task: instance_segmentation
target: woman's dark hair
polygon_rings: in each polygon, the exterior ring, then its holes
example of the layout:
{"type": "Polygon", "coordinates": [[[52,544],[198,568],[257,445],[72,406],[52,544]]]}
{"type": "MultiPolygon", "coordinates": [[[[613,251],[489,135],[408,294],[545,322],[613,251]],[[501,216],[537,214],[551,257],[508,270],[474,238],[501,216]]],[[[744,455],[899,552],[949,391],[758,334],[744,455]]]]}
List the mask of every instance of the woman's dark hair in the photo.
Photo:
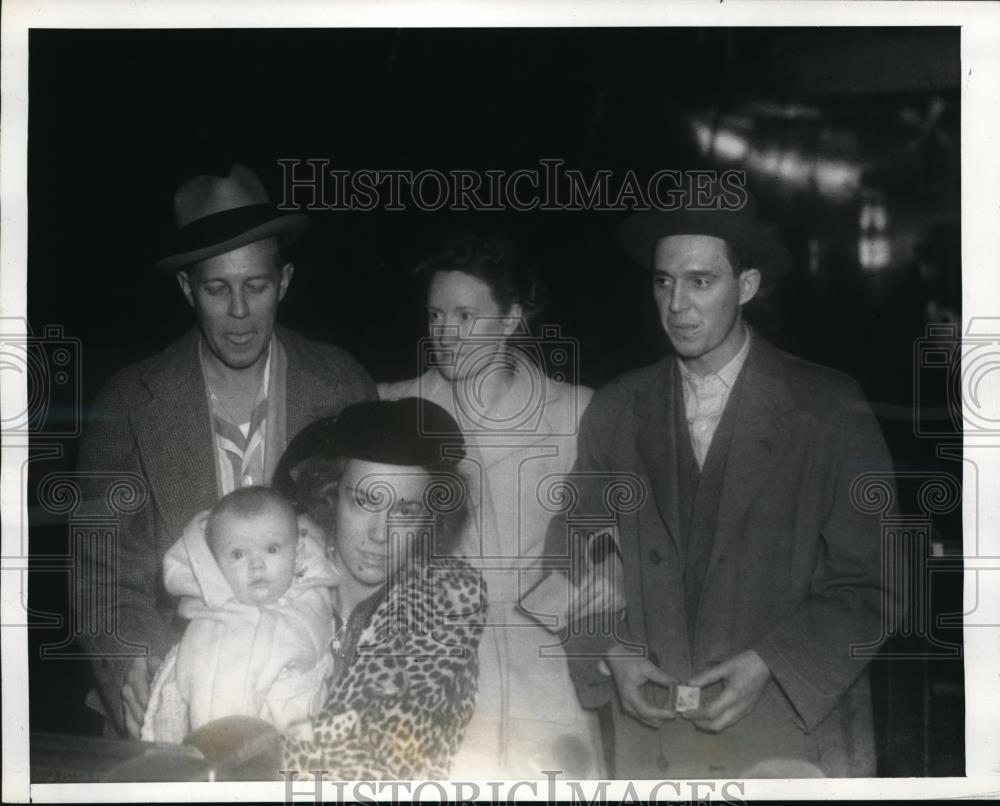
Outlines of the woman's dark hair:
{"type": "Polygon", "coordinates": [[[273,484],[274,489],[286,496],[292,503],[296,513],[308,515],[325,529],[332,526],[332,519],[335,514],[336,491],[341,477],[349,459],[342,457],[331,458],[317,455],[304,458],[293,464],[278,465],[282,472],[276,472],[273,484]]]}
{"type": "Polygon", "coordinates": [[[514,304],[520,304],[526,323],[531,324],[543,309],[546,301],[546,292],[544,283],[530,264],[520,258],[510,238],[501,234],[485,234],[463,231],[450,235],[439,252],[421,261],[413,271],[420,290],[420,299],[425,301],[431,280],[437,272],[459,271],[479,279],[489,287],[494,299],[502,312],[507,313],[514,304]]]}
{"type": "Polygon", "coordinates": [[[456,461],[465,455],[464,439],[454,419],[436,404],[415,397],[396,401],[370,401],[349,406],[337,417],[324,418],[307,426],[291,440],[276,467],[272,487],[289,498],[298,514],[308,514],[336,541],[335,523],[339,484],[348,462],[355,459],[393,465],[422,467],[433,480],[427,491],[427,502],[435,521],[433,554],[446,555],[456,552],[467,518],[466,485],[456,470],[456,461]]]}

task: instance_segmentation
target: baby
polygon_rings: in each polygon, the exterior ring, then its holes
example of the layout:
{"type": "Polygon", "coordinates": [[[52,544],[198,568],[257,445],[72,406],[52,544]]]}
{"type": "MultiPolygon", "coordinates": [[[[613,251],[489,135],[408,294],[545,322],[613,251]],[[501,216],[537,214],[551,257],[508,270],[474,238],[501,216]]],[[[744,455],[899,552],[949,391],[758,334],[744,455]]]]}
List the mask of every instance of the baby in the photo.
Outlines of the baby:
{"type": "Polygon", "coordinates": [[[180,742],[189,732],[220,717],[242,715],[264,718],[286,735],[311,739],[310,720],[325,703],[326,687],[334,663],[329,648],[333,627],[330,588],[339,578],[316,538],[300,528],[291,504],[277,492],[263,487],[246,487],[224,496],[211,511],[195,517],[164,557],[164,582],[169,593],[182,597],[177,612],[190,621],[180,642],[168,653],[155,678],[142,732],[144,740],[180,742]]]}

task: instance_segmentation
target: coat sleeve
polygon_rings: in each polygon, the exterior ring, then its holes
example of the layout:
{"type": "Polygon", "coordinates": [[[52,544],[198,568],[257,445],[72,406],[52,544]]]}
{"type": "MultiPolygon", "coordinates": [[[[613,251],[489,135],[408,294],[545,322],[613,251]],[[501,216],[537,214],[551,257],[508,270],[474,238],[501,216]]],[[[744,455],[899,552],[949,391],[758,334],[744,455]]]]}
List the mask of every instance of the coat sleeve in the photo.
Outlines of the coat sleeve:
{"type": "Polygon", "coordinates": [[[773,627],[752,647],[762,658],[793,707],[800,727],[811,732],[833,709],[866,666],[864,660],[852,657],[855,646],[876,646],[884,639],[885,617],[899,612],[898,591],[891,589],[883,579],[883,546],[880,514],[861,506],[853,486],[860,474],[875,473],[891,487],[892,462],[876,419],[853,381],[849,392],[839,396],[840,405],[825,427],[831,459],[824,499],[827,507],[820,527],[821,552],[810,582],[808,596],[799,607],[773,627]]]}
{"type": "MultiPolygon", "coordinates": [[[[83,580],[96,573],[93,585],[77,604],[77,619],[89,627],[79,639],[91,659],[102,704],[114,727],[124,734],[122,688],[127,668],[134,657],[148,654],[162,659],[169,650],[174,636],[166,617],[155,608],[159,568],[155,549],[152,504],[148,503],[137,512],[123,517],[118,527],[118,552],[111,553],[86,540],[74,558],[76,575],[83,580]]],[[[127,383],[115,377],[99,393],[88,413],[88,422],[81,441],[77,469],[80,474],[81,496],[87,510],[99,512],[105,508],[106,481],[99,474],[134,474],[144,479],[137,447],[129,426],[127,383]]]]}
{"type": "Polygon", "coordinates": [[[311,742],[287,738],[283,742],[283,769],[300,771],[323,770],[338,780],[396,780],[445,778],[475,705],[478,674],[478,649],[486,614],[485,587],[479,575],[466,566],[432,574],[429,596],[411,583],[393,588],[374,613],[351,664],[333,688],[328,704],[314,721],[311,742]]]}
{"type": "Polygon", "coordinates": [[[281,335],[283,342],[291,344],[293,339],[301,355],[306,356],[316,378],[320,378],[325,385],[328,398],[325,402],[326,411],[320,416],[337,415],[344,407],[357,403],[378,399],[378,392],[371,376],[358,360],[345,350],[334,345],[307,341],[300,336],[282,330],[281,335]]]}
{"type": "Polygon", "coordinates": [[[375,383],[366,369],[355,359],[344,351],[340,351],[338,360],[331,375],[336,379],[343,402],[339,409],[355,403],[379,399],[375,383]]]}
{"type": "MultiPolygon", "coordinates": [[[[597,486],[590,488],[586,483],[587,474],[606,472],[613,466],[605,442],[613,425],[613,405],[607,405],[607,398],[598,393],[587,407],[581,421],[578,437],[577,457],[567,480],[573,489],[578,512],[603,512],[603,496],[597,486]]],[[[578,697],[585,708],[595,708],[607,703],[615,693],[612,679],[600,671],[598,664],[600,657],[620,643],[624,622],[618,622],[618,637],[611,634],[598,632],[585,636],[572,634],[565,628],[561,634],[571,677],[576,687],[578,697]]],[[[574,586],[580,581],[566,570],[566,563],[580,547],[571,545],[567,517],[570,511],[564,510],[553,515],[547,530],[544,551],[545,562],[553,567],[550,573],[565,575],[574,586]]],[[[599,625],[607,626],[607,622],[600,620],[599,625]]],[[[579,563],[571,563],[571,567],[578,567],[579,563]]]]}

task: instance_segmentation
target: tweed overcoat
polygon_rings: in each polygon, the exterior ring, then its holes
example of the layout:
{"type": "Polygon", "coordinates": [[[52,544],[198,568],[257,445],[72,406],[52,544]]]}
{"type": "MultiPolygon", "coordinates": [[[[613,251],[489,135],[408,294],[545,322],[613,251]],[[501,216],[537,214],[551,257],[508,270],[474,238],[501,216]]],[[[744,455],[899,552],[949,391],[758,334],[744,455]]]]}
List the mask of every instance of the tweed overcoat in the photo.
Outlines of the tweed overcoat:
{"type": "MultiPolygon", "coordinates": [[[[89,608],[106,608],[106,612],[77,614],[86,622],[114,626],[81,638],[84,650],[90,655],[104,709],[118,731],[122,731],[121,689],[130,656],[146,653],[161,658],[180,637],[179,625],[172,619],[175,603],[162,587],[162,559],[168,548],[180,537],[189,519],[214,505],[218,497],[210,412],[198,355],[199,332],[194,328],[157,355],[122,369],[103,386],[88,412],[77,465],[81,473],[131,473],[142,477],[149,499],[139,511],[122,519],[116,557],[86,542],[76,561],[99,567],[97,588],[84,598],[89,608]]],[[[315,419],[337,413],[347,405],[375,397],[375,387],[368,373],[344,349],[312,341],[279,327],[275,331],[286,353],[285,434],[289,438],[315,419]]],[[[85,498],[93,493],[85,488],[85,498]]]]}
{"type": "MultiPolygon", "coordinates": [[[[578,657],[570,662],[581,701],[592,708],[611,701],[613,710],[615,775],[620,778],[735,777],[764,761],[807,762],[831,777],[875,774],[870,685],[864,659],[852,655],[852,646],[877,647],[883,636],[883,607],[888,595],[882,579],[881,521],[857,506],[851,484],[863,474],[891,472],[890,459],[880,429],[857,385],[844,375],[780,352],[755,333],[747,361],[727,406],[736,406],[710,549],[696,612],[688,614],[685,592],[686,550],[680,529],[677,440],[691,438],[675,425],[681,378],[673,357],[620,377],[597,392],[582,421],[576,473],[634,473],[646,491],[641,504],[618,518],[627,605],[615,642],[635,644],[680,683],[745,650],[756,650],[773,675],[752,713],[720,734],[705,733],[680,718],[653,729],[622,713],[612,684],[592,657],[578,657]]],[[[567,516],[558,516],[550,526],[545,552],[552,557],[567,555],[567,516]]],[[[605,503],[583,481],[577,515],[603,511],[605,503]]],[[[578,640],[575,649],[593,654],[612,645],[608,634],[578,640]]]]}

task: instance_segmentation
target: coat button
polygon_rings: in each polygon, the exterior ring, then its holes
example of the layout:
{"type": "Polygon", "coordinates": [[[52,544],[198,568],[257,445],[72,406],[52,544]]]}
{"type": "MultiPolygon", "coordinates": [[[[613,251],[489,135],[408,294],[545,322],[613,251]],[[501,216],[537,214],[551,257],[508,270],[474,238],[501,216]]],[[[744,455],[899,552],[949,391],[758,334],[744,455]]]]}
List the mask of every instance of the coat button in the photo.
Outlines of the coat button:
{"type": "Polygon", "coordinates": [[[661,555],[656,549],[652,549],[649,553],[649,558],[652,564],[657,565],[661,563],[662,559],[661,555]]]}

